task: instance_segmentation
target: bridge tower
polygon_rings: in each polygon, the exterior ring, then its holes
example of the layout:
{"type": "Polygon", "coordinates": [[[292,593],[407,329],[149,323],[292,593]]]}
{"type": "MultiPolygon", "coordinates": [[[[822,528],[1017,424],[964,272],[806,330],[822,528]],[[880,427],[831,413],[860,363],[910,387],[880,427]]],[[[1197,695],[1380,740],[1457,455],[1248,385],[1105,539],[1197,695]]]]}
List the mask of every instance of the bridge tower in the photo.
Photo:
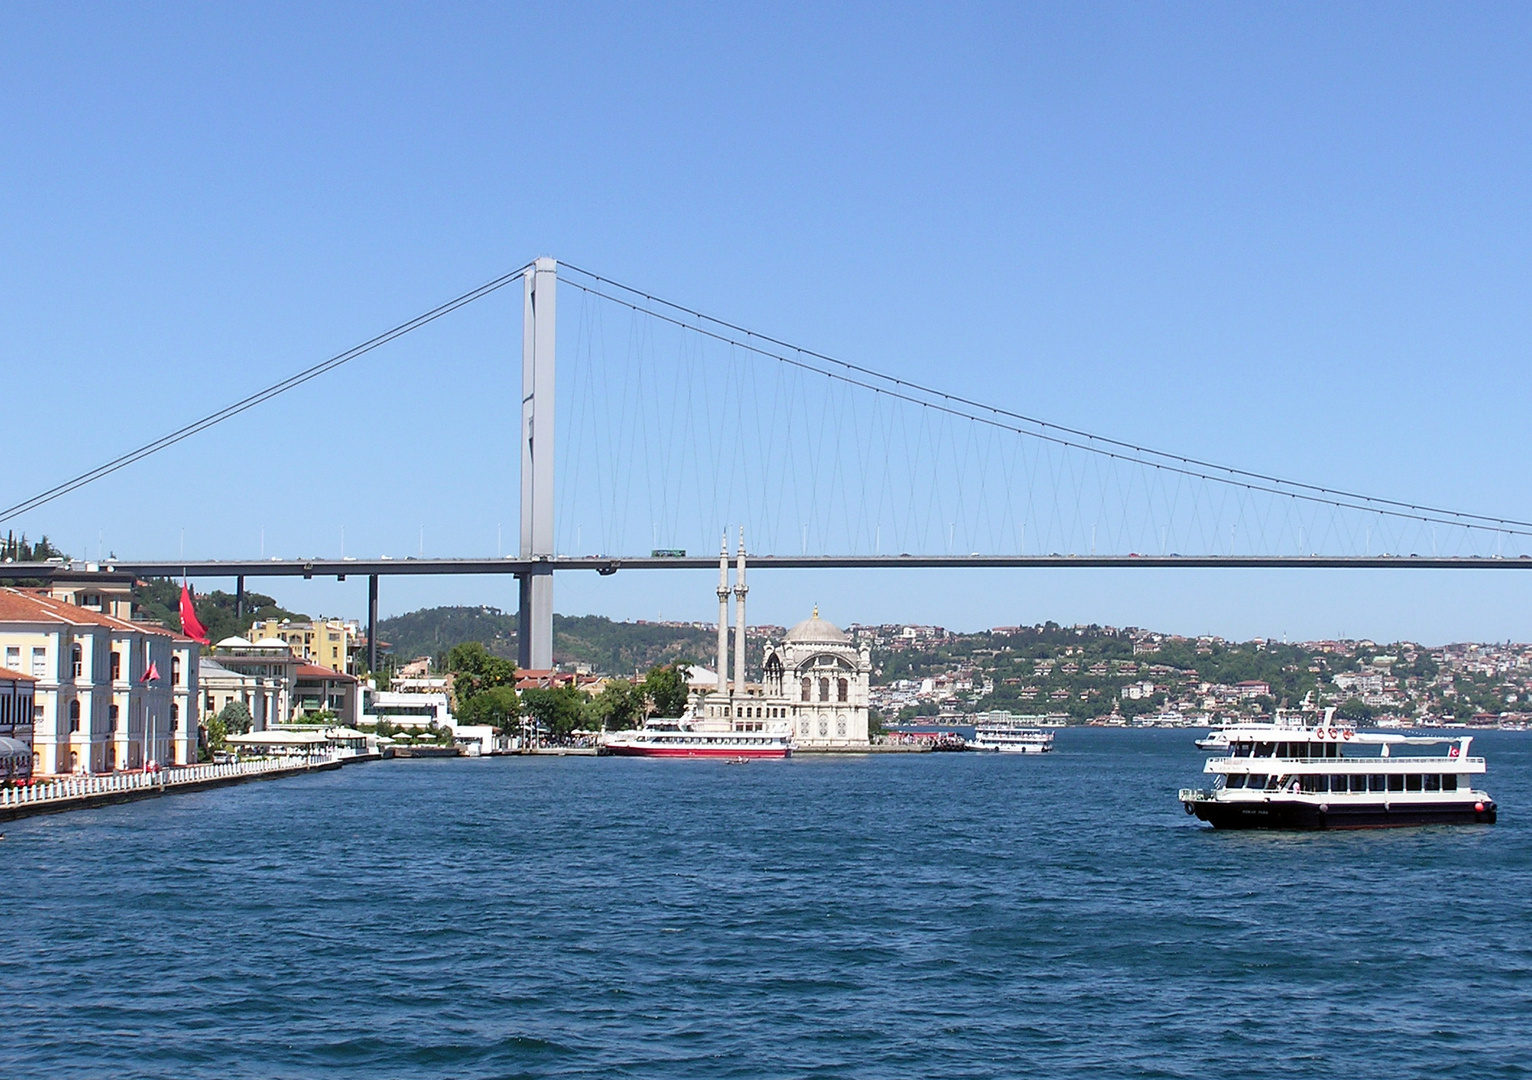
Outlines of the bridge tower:
{"type": "MultiPolygon", "coordinates": [[[[527,560],[547,559],[554,555],[554,446],[555,337],[557,265],[554,259],[540,256],[525,276],[520,481],[520,559],[527,560]]],[[[553,579],[551,566],[519,575],[518,663],[522,668],[547,669],[553,667],[553,579]]]]}

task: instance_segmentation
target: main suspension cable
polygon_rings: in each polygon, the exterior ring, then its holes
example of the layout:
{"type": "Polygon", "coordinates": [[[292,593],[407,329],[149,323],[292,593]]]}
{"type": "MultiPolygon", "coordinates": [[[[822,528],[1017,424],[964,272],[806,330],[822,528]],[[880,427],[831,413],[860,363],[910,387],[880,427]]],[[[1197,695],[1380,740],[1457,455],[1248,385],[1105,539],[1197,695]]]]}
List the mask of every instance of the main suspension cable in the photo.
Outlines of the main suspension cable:
{"type": "Polygon", "coordinates": [[[529,263],[519,269],[488,282],[354,347],[310,367],[155,440],[17,504],[0,511],[0,523],[13,519],[203,431],[309,381],[491,293],[520,278],[533,264],[529,263]]]}

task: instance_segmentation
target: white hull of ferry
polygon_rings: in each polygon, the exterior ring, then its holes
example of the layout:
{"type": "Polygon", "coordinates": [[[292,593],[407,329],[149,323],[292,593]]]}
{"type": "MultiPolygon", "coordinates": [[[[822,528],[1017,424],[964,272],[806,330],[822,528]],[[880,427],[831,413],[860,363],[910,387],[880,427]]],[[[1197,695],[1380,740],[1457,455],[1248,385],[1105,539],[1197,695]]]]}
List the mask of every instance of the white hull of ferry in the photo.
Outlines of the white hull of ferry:
{"type": "Polygon", "coordinates": [[[966,749],[979,752],[995,752],[1013,754],[1039,754],[1053,751],[1054,733],[1034,729],[1022,730],[976,728],[975,737],[966,744],[966,749]]]}
{"type": "Polygon", "coordinates": [[[706,759],[781,759],[791,756],[791,745],[787,735],[764,732],[712,732],[645,728],[630,732],[620,732],[608,736],[602,747],[604,753],[617,756],[706,759]]]}

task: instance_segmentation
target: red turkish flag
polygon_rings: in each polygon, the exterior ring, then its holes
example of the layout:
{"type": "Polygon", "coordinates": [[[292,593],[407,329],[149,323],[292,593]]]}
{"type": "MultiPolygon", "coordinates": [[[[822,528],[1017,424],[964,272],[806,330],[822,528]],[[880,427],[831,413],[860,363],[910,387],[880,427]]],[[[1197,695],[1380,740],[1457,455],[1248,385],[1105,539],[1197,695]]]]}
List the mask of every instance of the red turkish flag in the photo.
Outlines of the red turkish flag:
{"type": "Polygon", "coordinates": [[[184,634],[202,644],[209,644],[205,628],[196,617],[192,596],[188,584],[184,583],[180,599],[180,617],[184,634]]]}

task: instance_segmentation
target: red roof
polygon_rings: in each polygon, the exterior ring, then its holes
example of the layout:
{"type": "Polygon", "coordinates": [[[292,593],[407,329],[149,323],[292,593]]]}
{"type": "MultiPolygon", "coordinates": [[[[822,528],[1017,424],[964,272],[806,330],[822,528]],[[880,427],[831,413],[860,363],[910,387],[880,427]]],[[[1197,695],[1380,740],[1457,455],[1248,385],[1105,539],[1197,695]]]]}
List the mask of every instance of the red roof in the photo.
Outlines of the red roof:
{"type": "Polygon", "coordinates": [[[300,664],[296,670],[296,678],[338,680],[342,681],[357,682],[356,678],[351,675],[342,673],[320,666],[309,664],[300,664]]]}
{"type": "Polygon", "coordinates": [[[119,630],[130,630],[159,635],[172,635],[166,628],[135,623],[38,593],[9,588],[0,588],[0,622],[60,622],[73,625],[97,625],[119,630]]]}
{"type": "Polygon", "coordinates": [[[36,680],[31,676],[0,667],[0,679],[5,679],[35,683],[36,680]]]}

